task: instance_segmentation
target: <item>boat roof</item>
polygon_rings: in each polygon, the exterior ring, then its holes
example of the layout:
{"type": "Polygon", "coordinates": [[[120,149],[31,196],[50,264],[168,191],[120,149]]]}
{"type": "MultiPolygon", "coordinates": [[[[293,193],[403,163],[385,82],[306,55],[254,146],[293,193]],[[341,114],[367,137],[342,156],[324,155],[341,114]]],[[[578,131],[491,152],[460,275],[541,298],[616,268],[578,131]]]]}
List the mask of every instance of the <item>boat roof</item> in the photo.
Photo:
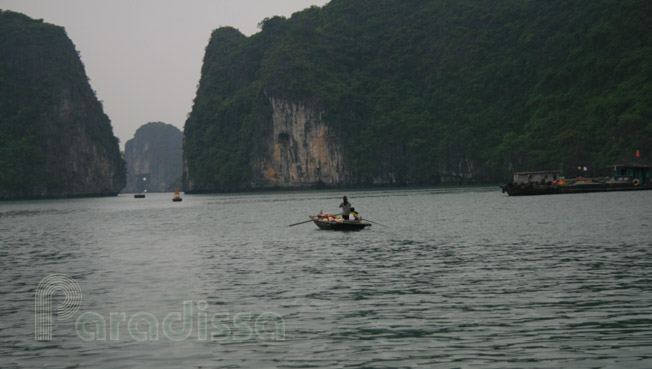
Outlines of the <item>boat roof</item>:
{"type": "Polygon", "coordinates": [[[614,164],[610,166],[607,167],[611,168],[652,168],[652,165],[646,164],[641,164],[635,163],[637,164],[614,164]]]}
{"type": "Polygon", "coordinates": [[[558,173],[561,171],[557,170],[549,170],[545,171],[533,171],[517,172],[513,173],[517,175],[530,174],[543,174],[554,173],[558,173]]]}

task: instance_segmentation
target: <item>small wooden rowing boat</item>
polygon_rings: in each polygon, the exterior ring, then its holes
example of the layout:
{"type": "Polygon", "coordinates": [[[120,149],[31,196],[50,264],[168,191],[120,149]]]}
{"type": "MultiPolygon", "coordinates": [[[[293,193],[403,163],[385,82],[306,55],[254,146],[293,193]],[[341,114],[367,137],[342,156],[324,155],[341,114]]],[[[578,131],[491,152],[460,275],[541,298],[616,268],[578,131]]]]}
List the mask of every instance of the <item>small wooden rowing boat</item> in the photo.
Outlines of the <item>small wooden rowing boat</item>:
{"type": "Polygon", "coordinates": [[[356,230],[361,230],[366,227],[370,227],[372,224],[361,221],[344,220],[341,218],[336,218],[328,214],[326,215],[321,214],[317,216],[310,216],[310,218],[320,229],[327,230],[351,231],[356,230]]]}
{"type": "Polygon", "coordinates": [[[176,189],[172,201],[174,202],[178,202],[182,201],[182,199],[178,190],[179,189],[176,189]]]}

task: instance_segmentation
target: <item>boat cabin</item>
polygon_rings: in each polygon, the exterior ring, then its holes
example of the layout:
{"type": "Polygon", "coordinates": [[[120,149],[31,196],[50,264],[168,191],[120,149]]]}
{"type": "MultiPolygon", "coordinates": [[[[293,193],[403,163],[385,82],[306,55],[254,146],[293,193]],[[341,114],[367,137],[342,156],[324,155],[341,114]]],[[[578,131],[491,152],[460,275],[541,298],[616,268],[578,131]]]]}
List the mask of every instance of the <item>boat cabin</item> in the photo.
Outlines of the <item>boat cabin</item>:
{"type": "Polygon", "coordinates": [[[514,173],[513,182],[516,183],[523,183],[527,181],[531,182],[535,182],[537,183],[543,181],[547,182],[557,180],[559,177],[559,171],[535,171],[533,172],[518,172],[514,173]]]}
{"type": "Polygon", "coordinates": [[[630,181],[634,182],[636,179],[636,184],[648,184],[648,185],[652,183],[652,166],[648,165],[636,164],[630,164],[626,165],[613,165],[613,171],[612,178],[615,180],[623,180],[630,181]]]}

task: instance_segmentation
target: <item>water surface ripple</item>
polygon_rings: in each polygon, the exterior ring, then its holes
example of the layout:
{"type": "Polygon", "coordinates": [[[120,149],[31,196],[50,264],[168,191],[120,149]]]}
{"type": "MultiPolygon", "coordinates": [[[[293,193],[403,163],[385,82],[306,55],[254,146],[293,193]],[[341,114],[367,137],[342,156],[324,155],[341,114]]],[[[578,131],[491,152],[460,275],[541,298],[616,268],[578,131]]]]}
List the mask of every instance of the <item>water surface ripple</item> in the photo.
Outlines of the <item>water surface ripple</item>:
{"type": "MultiPolygon", "coordinates": [[[[5,368],[151,368],[416,368],[652,368],[652,192],[588,194],[509,198],[494,187],[393,190],[295,192],[185,196],[182,203],[172,203],[170,194],[150,194],[143,200],[126,195],[112,198],[9,202],[0,203],[0,269],[0,367],[5,368]],[[54,321],[52,341],[35,341],[35,289],[44,277],[57,273],[68,275],[78,283],[84,297],[74,318],[54,321]],[[363,216],[381,224],[359,232],[320,231],[311,223],[288,227],[321,210],[337,213],[341,195],[346,195],[363,216]],[[184,301],[191,303],[192,332],[176,342],[163,334],[165,316],[183,311],[184,301]],[[74,323],[82,314],[91,312],[106,319],[106,340],[84,341],[74,323]],[[151,314],[159,324],[156,339],[138,341],[127,328],[128,319],[143,313],[151,314]],[[273,340],[274,321],[256,332],[255,319],[271,312],[284,321],[284,340],[273,340]],[[109,336],[111,315],[125,313],[116,336],[109,336]]],[[[65,303],[61,294],[54,294],[53,305],[65,303]]],[[[181,321],[173,324],[175,332],[184,330],[181,321]]],[[[86,323],[83,328],[94,333],[94,325],[86,323]]],[[[136,329],[148,331],[142,321],[136,329]]]]}

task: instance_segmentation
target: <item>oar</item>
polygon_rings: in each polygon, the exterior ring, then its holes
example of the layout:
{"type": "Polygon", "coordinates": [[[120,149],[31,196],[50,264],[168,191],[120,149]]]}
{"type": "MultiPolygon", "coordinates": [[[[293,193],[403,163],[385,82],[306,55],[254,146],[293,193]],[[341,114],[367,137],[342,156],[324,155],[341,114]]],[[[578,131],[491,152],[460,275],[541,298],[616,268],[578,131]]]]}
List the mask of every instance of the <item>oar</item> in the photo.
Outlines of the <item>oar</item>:
{"type": "Polygon", "coordinates": [[[293,224],[289,225],[288,227],[296,226],[297,225],[303,224],[314,221],[312,219],[307,221],[306,221],[293,224]]]}
{"type": "Polygon", "coordinates": [[[389,228],[388,226],[378,223],[368,219],[369,218],[364,218],[363,221],[367,221],[371,223],[379,225],[385,227],[389,228]]]}

